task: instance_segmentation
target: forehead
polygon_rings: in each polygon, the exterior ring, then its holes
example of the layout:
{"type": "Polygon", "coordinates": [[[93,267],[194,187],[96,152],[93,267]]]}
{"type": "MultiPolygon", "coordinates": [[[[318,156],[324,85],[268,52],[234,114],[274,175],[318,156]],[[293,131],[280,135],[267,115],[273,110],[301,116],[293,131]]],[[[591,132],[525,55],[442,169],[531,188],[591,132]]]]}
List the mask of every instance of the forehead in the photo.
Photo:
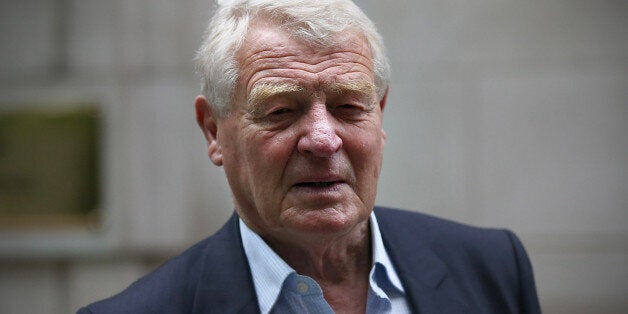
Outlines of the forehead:
{"type": "Polygon", "coordinates": [[[356,80],[374,82],[372,55],[369,46],[363,36],[354,31],[347,31],[334,35],[333,44],[323,46],[319,44],[311,43],[296,37],[280,27],[264,20],[259,20],[251,23],[247,36],[236,57],[240,68],[238,87],[248,94],[256,85],[272,83],[287,83],[300,85],[307,89],[319,89],[326,85],[332,85],[356,80]]]}

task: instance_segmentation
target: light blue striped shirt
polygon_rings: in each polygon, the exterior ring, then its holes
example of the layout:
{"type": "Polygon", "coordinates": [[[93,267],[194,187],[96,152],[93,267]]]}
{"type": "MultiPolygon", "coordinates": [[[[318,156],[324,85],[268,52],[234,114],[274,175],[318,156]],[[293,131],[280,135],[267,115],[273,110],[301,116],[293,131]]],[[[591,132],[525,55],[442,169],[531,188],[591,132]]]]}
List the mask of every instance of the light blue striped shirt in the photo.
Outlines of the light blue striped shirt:
{"type": "MultiPolygon", "coordinates": [[[[334,313],[324,298],[322,290],[318,284],[310,277],[297,274],[294,269],[286,263],[254,232],[240,219],[240,230],[244,248],[250,267],[261,313],[334,313]]],[[[367,299],[367,313],[411,313],[402,284],[385,249],[375,215],[371,212],[370,221],[373,265],[369,275],[369,289],[367,299]]]]}

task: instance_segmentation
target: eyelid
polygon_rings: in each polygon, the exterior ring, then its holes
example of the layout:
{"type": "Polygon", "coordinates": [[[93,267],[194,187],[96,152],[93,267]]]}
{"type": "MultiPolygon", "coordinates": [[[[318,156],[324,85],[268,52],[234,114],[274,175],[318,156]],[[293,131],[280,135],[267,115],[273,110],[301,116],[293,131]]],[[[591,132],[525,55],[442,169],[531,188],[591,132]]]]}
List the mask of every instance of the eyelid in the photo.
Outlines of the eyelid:
{"type": "Polygon", "coordinates": [[[351,105],[361,109],[365,111],[369,111],[373,110],[376,104],[374,100],[376,98],[372,95],[361,90],[346,90],[341,93],[337,94],[331,102],[331,103],[335,103],[336,107],[344,105],[351,105]]]}
{"type": "Polygon", "coordinates": [[[292,95],[302,93],[304,92],[304,88],[295,84],[285,83],[273,84],[275,83],[262,83],[253,87],[247,98],[248,106],[248,112],[252,119],[259,120],[270,116],[275,111],[278,109],[283,108],[294,110],[288,100],[292,95]]]}
{"type": "Polygon", "coordinates": [[[281,106],[283,107],[278,107],[270,109],[267,113],[266,115],[274,115],[280,113],[286,113],[291,112],[294,110],[288,107],[285,107],[281,106]]]}
{"type": "Polygon", "coordinates": [[[364,114],[368,114],[372,111],[372,107],[368,107],[360,104],[348,103],[341,103],[333,109],[338,115],[350,117],[362,116],[364,114]]]}
{"type": "Polygon", "coordinates": [[[338,108],[347,105],[353,106],[354,108],[366,111],[371,111],[375,105],[371,96],[360,93],[352,93],[347,94],[340,97],[335,101],[336,103],[335,107],[338,108]]]}
{"type": "Polygon", "coordinates": [[[363,109],[367,107],[353,103],[343,103],[338,106],[338,107],[342,108],[351,109],[363,109]]]}

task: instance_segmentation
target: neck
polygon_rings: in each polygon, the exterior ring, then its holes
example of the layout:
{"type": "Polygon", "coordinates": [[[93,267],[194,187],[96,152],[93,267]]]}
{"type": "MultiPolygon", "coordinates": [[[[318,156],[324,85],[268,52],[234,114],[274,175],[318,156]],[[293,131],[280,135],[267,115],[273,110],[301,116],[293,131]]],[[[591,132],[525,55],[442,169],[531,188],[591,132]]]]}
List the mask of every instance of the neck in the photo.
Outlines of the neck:
{"type": "Polygon", "coordinates": [[[318,239],[314,241],[292,241],[288,243],[278,242],[272,239],[265,239],[270,247],[299,274],[308,276],[314,279],[322,288],[325,298],[336,313],[365,312],[366,301],[368,290],[368,276],[371,266],[371,244],[369,222],[368,220],[354,228],[351,232],[331,239],[318,239]]]}

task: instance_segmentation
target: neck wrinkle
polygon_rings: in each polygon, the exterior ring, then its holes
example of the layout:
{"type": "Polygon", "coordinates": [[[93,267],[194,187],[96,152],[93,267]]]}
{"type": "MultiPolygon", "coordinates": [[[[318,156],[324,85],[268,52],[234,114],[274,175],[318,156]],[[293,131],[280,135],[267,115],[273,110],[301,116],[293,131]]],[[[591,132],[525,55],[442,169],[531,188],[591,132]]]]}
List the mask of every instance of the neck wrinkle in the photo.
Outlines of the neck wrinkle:
{"type": "Polygon", "coordinates": [[[368,281],[368,275],[372,263],[371,240],[369,220],[357,226],[356,231],[328,241],[320,240],[299,245],[292,243],[285,244],[264,238],[265,242],[289,265],[299,274],[311,277],[321,285],[328,284],[339,284],[345,282],[355,282],[363,279],[368,281]]]}

